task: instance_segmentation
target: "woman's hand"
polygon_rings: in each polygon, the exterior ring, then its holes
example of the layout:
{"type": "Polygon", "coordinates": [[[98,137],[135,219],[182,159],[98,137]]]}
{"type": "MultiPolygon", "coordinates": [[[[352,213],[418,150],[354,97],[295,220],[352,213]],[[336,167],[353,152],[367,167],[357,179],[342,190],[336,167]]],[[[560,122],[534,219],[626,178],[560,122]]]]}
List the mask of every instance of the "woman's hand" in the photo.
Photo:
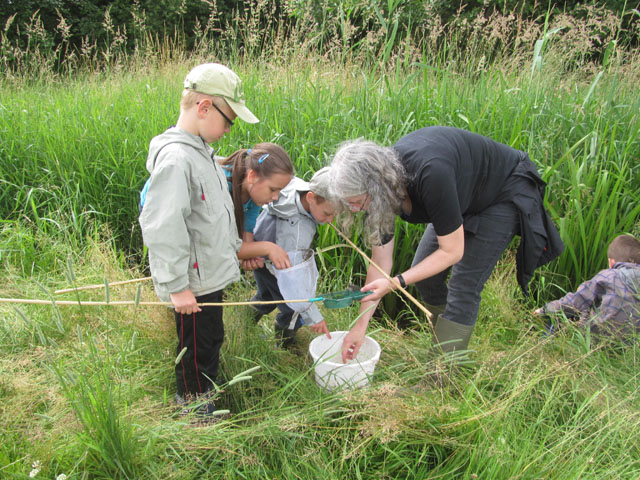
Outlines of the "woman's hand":
{"type": "Polygon", "coordinates": [[[342,360],[344,364],[349,360],[355,359],[366,337],[366,323],[363,328],[360,324],[356,324],[345,337],[342,344],[342,360]]]}
{"type": "Polygon", "coordinates": [[[329,339],[331,338],[326,321],[324,320],[322,321],[317,323],[309,326],[310,330],[318,334],[326,334],[329,339]]]}
{"type": "Polygon", "coordinates": [[[388,293],[394,289],[393,285],[390,281],[385,278],[379,278],[366,285],[360,290],[363,292],[372,291],[373,293],[361,299],[361,303],[362,302],[378,301],[388,293]]]}
{"type": "Polygon", "coordinates": [[[170,298],[173,304],[176,311],[181,314],[189,314],[196,313],[201,311],[201,309],[198,305],[195,297],[191,291],[188,289],[181,292],[170,294],[170,298]]]}
{"type": "Polygon", "coordinates": [[[291,266],[289,258],[286,252],[280,247],[274,243],[272,243],[269,249],[268,257],[276,268],[279,269],[290,268],[291,266]]]}

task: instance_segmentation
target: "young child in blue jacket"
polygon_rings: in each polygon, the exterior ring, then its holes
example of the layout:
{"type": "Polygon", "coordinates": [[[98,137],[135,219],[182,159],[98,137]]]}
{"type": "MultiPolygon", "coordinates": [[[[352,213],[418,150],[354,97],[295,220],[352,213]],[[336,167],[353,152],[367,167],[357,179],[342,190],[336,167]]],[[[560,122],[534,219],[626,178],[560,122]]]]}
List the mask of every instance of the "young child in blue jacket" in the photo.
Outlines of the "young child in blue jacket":
{"type": "MultiPolygon", "coordinates": [[[[296,177],[281,191],[277,200],[264,207],[257,220],[253,233],[256,241],[273,242],[287,252],[309,249],[316,234],[318,224],[330,223],[335,216],[336,208],[330,197],[328,169],[325,167],[315,173],[309,182],[296,177]]],[[[328,325],[314,302],[306,311],[298,313],[284,303],[276,305],[279,311],[275,319],[275,335],[282,340],[282,346],[288,348],[294,344],[296,331],[304,324],[309,325],[312,331],[329,335],[328,325]]],[[[265,267],[254,270],[258,293],[251,299],[255,301],[283,300],[276,278],[265,267]]],[[[262,316],[271,312],[276,307],[273,305],[254,305],[254,318],[257,322],[262,316]]]]}
{"type": "Polygon", "coordinates": [[[291,267],[289,259],[285,251],[273,242],[265,241],[256,241],[253,234],[257,219],[263,205],[278,199],[281,190],[288,185],[293,177],[294,169],[288,153],[280,146],[269,142],[262,142],[250,148],[238,150],[226,158],[218,158],[226,176],[229,190],[233,200],[236,225],[243,243],[238,255],[241,260],[242,269],[251,270],[264,266],[264,258],[268,258],[277,269],[291,267]]]}

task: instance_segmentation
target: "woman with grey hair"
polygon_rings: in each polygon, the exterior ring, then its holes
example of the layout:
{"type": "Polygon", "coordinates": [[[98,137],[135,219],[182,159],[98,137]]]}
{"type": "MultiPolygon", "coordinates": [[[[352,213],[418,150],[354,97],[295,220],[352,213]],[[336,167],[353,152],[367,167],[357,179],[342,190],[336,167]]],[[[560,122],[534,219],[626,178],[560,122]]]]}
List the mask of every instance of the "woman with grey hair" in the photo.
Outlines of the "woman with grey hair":
{"type": "Polygon", "coordinates": [[[343,225],[349,227],[356,212],[365,211],[364,228],[372,250],[372,260],[389,276],[393,266],[394,232],[396,215],[410,223],[427,225],[414,257],[411,268],[397,274],[394,283],[372,265],[368,269],[364,291],[372,290],[372,294],[362,299],[360,318],[345,338],[342,347],[343,362],[356,357],[365,336],[374,309],[364,312],[397,286],[415,285],[430,311],[436,315],[435,338],[444,352],[466,349],[477,318],[481,294],[485,283],[502,254],[517,233],[521,238],[517,255],[518,281],[525,295],[534,270],[561,254],[564,246],[543,205],[545,185],[527,154],[483,136],[456,128],[436,126],[419,129],[403,137],[392,147],[382,147],[371,141],[357,140],[341,144],[332,161],[330,174],[333,194],[349,207],[343,225]]]}

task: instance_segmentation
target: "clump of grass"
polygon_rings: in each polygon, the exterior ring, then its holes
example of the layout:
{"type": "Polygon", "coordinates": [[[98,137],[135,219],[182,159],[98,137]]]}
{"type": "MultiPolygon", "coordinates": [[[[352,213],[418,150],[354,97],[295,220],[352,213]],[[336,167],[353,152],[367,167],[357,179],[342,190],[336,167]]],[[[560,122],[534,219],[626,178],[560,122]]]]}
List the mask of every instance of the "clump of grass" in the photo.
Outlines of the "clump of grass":
{"type": "MultiPolygon", "coordinates": [[[[637,468],[640,419],[636,394],[637,344],[596,345],[585,342],[587,334],[567,324],[555,337],[542,337],[543,326],[535,323],[517,296],[512,259],[507,259],[496,269],[485,290],[479,320],[470,346],[472,362],[442,383],[433,382],[428,375],[440,360],[432,351],[431,334],[419,315],[408,331],[398,330],[391,318],[374,319],[369,331],[383,348],[370,389],[327,393],[314,384],[312,363],[304,356],[312,335],[305,327],[298,333],[299,353],[273,348],[272,315],[253,326],[246,311],[239,307],[225,308],[226,339],[222,354],[222,373],[229,381],[221,383],[217,406],[232,411],[232,418],[205,427],[178,416],[173,400],[175,344],[173,318],[168,310],[106,307],[79,312],[76,306],[61,310],[66,334],[58,337],[43,329],[44,337],[56,340],[43,342],[1,334],[0,398],[5,406],[0,415],[3,426],[0,471],[5,475],[27,475],[37,459],[43,476],[64,472],[70,478],[92,475],[113,478],[189,478],[214,475],[293,478],[322,475],[326,478],[372,478],[405,476],[484,476],[499,479],[505,476],[625,478],[637,468]]],[[[84,261],[72,257],[75,277],[94,283],[103,277],[96,265],[118,278],[129,277],[108,241],[84,261]]],[[[357,306],[334,310],[321,309],[332,331],[347,329],[357,315],[357,306]]],[[[21,276],[3,271],[3,284],[36,297],[40,289],[21,276]]],[[[252,282],[241,282],[226,291],[227,300],[244,300],[252,296],[252,282]]],[[[26,306],[24,314],[44,326],[51,312],[43,307],[26,306]]],[[[64,283],[65,258],[50,283],[64,283]]],[[[127,291],[113,294],[134,296],[134,287],[124,285],[127,291]]],[[[154,295],[147,283],[142,295],[154,295]]]]}

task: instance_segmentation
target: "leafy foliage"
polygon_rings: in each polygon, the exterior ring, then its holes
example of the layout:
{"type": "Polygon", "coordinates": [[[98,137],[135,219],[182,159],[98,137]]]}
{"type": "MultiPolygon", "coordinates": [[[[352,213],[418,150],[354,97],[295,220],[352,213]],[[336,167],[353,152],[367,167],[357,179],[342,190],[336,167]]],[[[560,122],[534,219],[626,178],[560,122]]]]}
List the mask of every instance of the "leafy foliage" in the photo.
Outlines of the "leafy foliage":
{"type": "Polygon", "coordinates": [[[580,48],[567,56],[603,61],[606,48],[614,41],[618,47],[636,48],[640,40],[637,20],[639,7],[620,0],[609,0],[596,4],[568,1],[550,6],[520,1],[467,1],[458,3],[409,0],[378,0],[374,2],[361,2],[348,0],[278,1],[253,0],[235,1],[137,0],[47,0],[42,2],[26,1],[0,3],[2,68],[14,72],[22,71],[24,52],[30,52],[35,63],[44,60],[54,72],[68,72],[88,60],[110,63],[115,55],[128,55],[152,45],[160,49],[168,43],[192,54],[212,49],[229,54],[235,48],[244,50],[245,55],[271,54],[275,45],[283,41],[290,45],[300,40],[323,55],[359,56],[367,53],[383,64],[389,61],[392,50],[402,48],[409,38],[422,49],[472,51],[480,47],[485,60],[493,61],[522,44],[528,50],[532,44],[531,32],[546,28],[549,18],[558,18],[564,36],[580,40],[580,48]]]}

